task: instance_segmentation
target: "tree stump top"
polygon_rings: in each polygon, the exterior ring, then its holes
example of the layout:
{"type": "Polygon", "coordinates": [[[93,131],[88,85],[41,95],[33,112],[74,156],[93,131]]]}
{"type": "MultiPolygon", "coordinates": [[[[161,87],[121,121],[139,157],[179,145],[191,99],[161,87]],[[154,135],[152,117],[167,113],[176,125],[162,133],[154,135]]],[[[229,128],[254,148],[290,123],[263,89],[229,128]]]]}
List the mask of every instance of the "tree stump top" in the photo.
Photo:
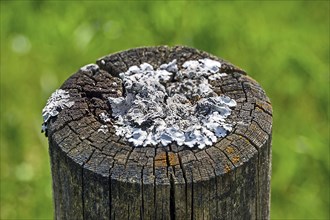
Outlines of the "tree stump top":
{"type": "Polygon", "coordinates": [[[142,184],[170,185],[171,183],[178,184],[185,184],[209,180],[213,178],[230,172],[248,161],[257,154],[260,149],[266,146],[265,143],[270,142],[272,126],[272,108],[269,100],[265,93],[258,83],[247,75],[244,71],[228,62],[207,53],[191,48],[179,46],[174,47],[160,46],[133,49],[105,56],[96,61],[96,65],[90,65],[83,68],[73,75],[62,85],[61,89],[67,92],[74,103],[60,110],[55,117],[49,117],[47,124],[47,132],[51,146],[59,148],[66,156],[85,170],[98,174],[99,176],[122,182],[142,184]],[[174,142],[164,147],[160,144],[137,147],[123,137],[116,135],[109,97],[125,97],[126,93],[119,74],[125,72],[132,66],[148,63],[156,69],[162,64],[177,60],[177,66],[181,67],[186,61],[203,59],[210,58],[221,63],[220,72],[227,74],[212,83],[215,93],[225,95],[236,101],[237,105],[233,108],[229,118],[233,123],[232,129],[224,138],[218,138],[216,142],[201,149],[184,145],[180,146],[174,142]],[[106,115],[110,115],[109,119],[106,115]]]}

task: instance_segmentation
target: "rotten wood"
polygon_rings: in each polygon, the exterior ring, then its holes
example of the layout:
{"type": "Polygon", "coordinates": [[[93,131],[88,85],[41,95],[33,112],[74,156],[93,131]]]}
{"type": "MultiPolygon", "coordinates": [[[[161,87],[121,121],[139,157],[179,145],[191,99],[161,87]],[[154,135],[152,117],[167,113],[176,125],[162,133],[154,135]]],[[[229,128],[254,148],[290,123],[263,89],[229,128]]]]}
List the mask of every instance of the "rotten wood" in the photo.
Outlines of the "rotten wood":
{"type": "Polygon", "coordinates": [[[272,116],[272,109],[270,101],[258,83],[247,75],[244,71],[225,61],[207,53],[190,48],[178,46],[174,47],[161,46],[133,49],[109,55],[97,60],[100,71],[79,71],[70,77],[60,88],[69,92],[75,103],[71,108],[62,110],[57,117],[50,120],[48,133],[53,183],[53,191],[56,219],[207,219],[269,219],[272,116]],[[147,62],[155,67],[176,59],[180,67],[186,60],[209,58],[222,62],[221,72],[228,73],[214,84],[219,94],[224,94],[236,100],[237,104],[231,116],[237,123],[231,133],[212,146],[203,149],[180,147],[175,144],[166,147],[158,146],[134,147],[124,139],[116,136],[114,127],[108,123],[109,133],[97,132],[103,123],[98,114],[103,112],[112,113],[107,97],[120,97],[124,92],[118,74],[125,71],[131,66],[147,62]]]}

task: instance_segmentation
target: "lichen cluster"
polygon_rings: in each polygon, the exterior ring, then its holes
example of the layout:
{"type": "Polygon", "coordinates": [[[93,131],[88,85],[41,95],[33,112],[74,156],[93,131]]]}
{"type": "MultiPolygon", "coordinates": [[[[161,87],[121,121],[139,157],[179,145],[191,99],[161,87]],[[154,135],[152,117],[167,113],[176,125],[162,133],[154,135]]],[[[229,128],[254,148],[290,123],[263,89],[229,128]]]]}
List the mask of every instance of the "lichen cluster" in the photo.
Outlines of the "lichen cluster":
{"type": "Polygon", "coordinates": [[[125,137],[136,146],[156,145],[160,143],[165,146],[173,142],[191,147],[197,146],[202,149],[207,145],[211,145],[216,142],[218,137],[223,137],[231,130],[233,125],[226,120],[231,113],[230,107],[236,106],[235,100],[223,95],[219,96],[214,92],[209,80],[217,80],[227,74],[220,72],[221,63],[207,58],[198,60],[192,60],[185,62],[180,70],[177,65],[175,60],[166,64],[162,64],[156,71],[149,63],[144,63],[139,66],[132,66],[125,72],[119,74],[125,88],[126,96],[117,98],[109,97],[109,101],[111,105],[112,115],[115,119],[116,134],[125,137]]]}
{"type": "Polygon", "coordinates": [[[60,111],[64,109],[65,108],[70,108],[75,103],[72,101],[70,101],[70,97],[69,92],[66,91],[61,89],[58,89],[53,93],[47,101],[46,105],[43,109],[42,111],[43,121],[44,121],[42,125],[42,132],[47,132],[47,123],[51,117],[54,117],[58,115],[60,111]]]}

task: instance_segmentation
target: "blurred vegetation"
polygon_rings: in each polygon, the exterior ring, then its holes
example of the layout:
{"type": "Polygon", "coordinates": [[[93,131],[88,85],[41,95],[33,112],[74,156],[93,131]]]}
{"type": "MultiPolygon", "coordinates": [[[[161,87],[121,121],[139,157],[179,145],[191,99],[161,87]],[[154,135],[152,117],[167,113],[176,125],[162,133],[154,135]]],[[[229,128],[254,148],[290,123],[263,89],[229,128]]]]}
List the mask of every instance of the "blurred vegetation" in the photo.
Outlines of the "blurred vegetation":
{"type": "Polygon", "coordinates": [[[36,218],[53,218],[50,169],[47,139],[40,132],[42,120],[41,111],[49,95],[80,67],[104,55],[126,49],[140,46],[165,44],[172,45],[182,44],[204,50],[228,60],[244,69],[263,86],[271,100],[274,108],[272,194],[271,219],[329,219],[329,9],[329,1],[279,1],[257,2],[252,1],[198,2],[176,1],[169,2],[133,1],[122,2],[90,1],[1,1],[1,200],[1,219],[36,218]]]}

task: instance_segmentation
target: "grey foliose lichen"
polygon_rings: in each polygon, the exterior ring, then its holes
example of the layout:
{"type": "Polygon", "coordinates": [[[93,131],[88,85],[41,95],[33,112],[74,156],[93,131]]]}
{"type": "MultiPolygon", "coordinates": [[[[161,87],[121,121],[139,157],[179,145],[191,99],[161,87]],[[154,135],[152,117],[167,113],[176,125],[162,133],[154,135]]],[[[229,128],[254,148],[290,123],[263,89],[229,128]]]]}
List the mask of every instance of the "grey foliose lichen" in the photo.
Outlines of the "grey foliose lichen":
{"type": "Polygon", "coordinates": [[[99,129],[98,128],[97,132],[101,132],[105,134],[109,131],[107,125],[101,125],[99,129]]]}
{"type": "Polygon", "coordinates": [[[96,64],[88,64],[80,68],[81,71],[86,72],[90,71],[94,73],[98,71],[99,71],[99,66],[96,64]]]}
{"type": "Polygon", "coordinates": [[[57,116],[61,110],[65,108],[69,108],[74,105],[74,101],[70,101],[70,97],[69,92],[66,91],[61,89],[58,89],[51,95],[42,111],[43,121],[44,121],[42,125],[42,132],[46,132],[47,135],[47,124],[50,118],[57,116]]]}
{"type": "Polygon", "coordinates": [[[236,106],[236,101],[226,96],[222,95],[219,96],[214,92],[209,80],[217,80],[227,74],[219,72],[222,63],[210,59],[204,59],[187,61],[182,66],[180,71],[177,66],[176,60],[166,64],[162,64],[156,71],[150,64],[144,63],[139,66],[132,66],[125,72],[119,74],[123,82],[126,92],[126,96],[116,98],[108,97],[112,110],[112,115],[115,119],[115,124],[116,134],[124,137],[135,146],[139,146],[156,145],[160,143],[165,146],[173,142],[191,147],[197,146],[201,149],[216,142],[217,138],[226,136],[228,132],[232,130],[233,124],[226,120],[231,113],[231,107],[236,106]]]}

